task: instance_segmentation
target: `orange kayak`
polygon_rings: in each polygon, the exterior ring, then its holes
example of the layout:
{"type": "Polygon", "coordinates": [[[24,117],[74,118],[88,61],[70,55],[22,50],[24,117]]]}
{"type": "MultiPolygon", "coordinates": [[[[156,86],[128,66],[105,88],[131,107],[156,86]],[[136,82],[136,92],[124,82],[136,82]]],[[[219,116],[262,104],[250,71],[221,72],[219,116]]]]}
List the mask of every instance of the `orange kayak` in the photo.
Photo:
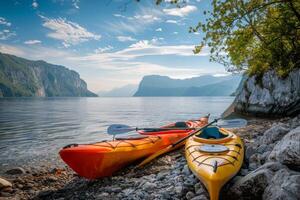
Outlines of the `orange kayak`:
{"type": "MultiPolygon", "coordinates": [[[[103,177],[110,176],[117,171],[134,162],[147,157],[156,152],[164,148],[186,136],[194,130],[162,130],[160,131],[155,131],[151,132],[139,131],[140,135],[137,137],[117,138],[113,141],[104,141],[91,144],[74,144],[68,145],[62,149],[59,153],[63,161],[69,166],[78,174],[83,177],[90,179],[94,179],[103,177]]],[[[184,122],[188,128],[198,128],[207,124],[209,118],[200,118],[202,119],[184,122]]],[[[161,128],[175,127],[179,122],[162,127],[161,128]]]]}

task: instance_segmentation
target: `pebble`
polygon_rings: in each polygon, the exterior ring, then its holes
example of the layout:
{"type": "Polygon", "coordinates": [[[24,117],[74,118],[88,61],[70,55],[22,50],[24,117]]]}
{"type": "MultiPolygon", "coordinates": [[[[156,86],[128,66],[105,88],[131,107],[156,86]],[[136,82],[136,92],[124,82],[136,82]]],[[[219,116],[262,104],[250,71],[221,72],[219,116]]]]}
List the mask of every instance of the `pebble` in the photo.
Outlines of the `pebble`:
{"type": "Polygon", "coordinates": [[[0,189],[8,187],[12,187],[12,183],[11,183],[8,181],[2,178],[0,178],[0,189]]]}
{"type": "Polygon", "coordinates": [[[192,191],[190,191],[186,193],[186,198],[187,200],[191,200],[195,195],[192,191]]]}
{"type": "Polygon", "coordinates": [[[6,174],[13,175],[25,174],[26,172],[24,169],[20,167],[15,167],[17,168],[13,168],[5,172],[6,174]]]}

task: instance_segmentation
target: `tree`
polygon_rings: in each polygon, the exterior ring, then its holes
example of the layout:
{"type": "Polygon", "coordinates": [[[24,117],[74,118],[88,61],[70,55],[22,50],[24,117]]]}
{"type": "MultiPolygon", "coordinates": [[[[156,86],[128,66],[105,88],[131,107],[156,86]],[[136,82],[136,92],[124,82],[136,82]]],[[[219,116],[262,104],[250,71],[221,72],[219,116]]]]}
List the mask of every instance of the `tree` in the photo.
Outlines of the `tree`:
{"type": "Polygon", "coordinates": [[[204,12],[207,17],[205,23],[200,22],[196,27],[190,28],[190,32],[204,31],[205,35],[200,45],[196,46],[194,52],[199,53],[204,46],[208,46],[211,50],[210,60],[224,64],[228,71],[234,72],[246,70],[251,75],[262,75],[266,70],[274,69],[281,76],[287,75],[292,69],[300,67],[300,0],[212,0],[213,10],[204,12]]]}

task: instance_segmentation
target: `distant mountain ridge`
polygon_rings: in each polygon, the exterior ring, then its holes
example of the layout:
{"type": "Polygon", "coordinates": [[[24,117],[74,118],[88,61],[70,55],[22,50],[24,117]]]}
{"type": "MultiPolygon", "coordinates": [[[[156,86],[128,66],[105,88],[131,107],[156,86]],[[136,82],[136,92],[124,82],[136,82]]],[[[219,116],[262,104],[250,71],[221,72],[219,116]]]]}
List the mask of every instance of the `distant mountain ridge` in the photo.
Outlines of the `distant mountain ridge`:
{"type": "Polygon", "coordinates": [[[44,61],[32,61],[12,55],[0,53],[0,97],[43,97],[66,96],[97,96],[97,95],[88,90],[86,82],[82,80],[77,72],[70,70],[63,66],[61,66],[50,64],[44,61]]]}
{"type": "Polygon", "coordinates": [[[139,85],[138,91],[133,96],[227,96],[231,95],[235,91],[239,84],[241,79],[241,75],[231,75],[227,76],[217,77],[211,75],[207,75],[186,79],[172,79],[166,76],[150,75],[143,78],[139,85]]]}
{"type": "Polygon", "coordinates": [[[113,89],[109,91],[102,91],[98,92],[98,95],[101,97],[131,97],[136,93],[138,86],[138,85],[129,84],[122,87],[113,89]]]}

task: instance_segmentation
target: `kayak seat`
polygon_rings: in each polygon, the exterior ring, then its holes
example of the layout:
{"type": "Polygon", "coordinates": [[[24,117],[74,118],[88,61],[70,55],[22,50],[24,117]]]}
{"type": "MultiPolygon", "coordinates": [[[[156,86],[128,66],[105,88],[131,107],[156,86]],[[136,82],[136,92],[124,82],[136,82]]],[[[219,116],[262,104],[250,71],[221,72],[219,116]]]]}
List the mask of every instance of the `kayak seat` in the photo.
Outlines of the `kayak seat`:
{"type": "Polygon", "coordinates": [[[197,137],[207,139],[221,139],[226,137],[229,135],[226,135],[220,132],[218,128],[216,127],[207,127],[209,128],[205,128],[200,134],[196,135],[197,137]]]}
{"type": "Polygon", "coordinates": [[[175,128],[189,128],[186,122],[176,122],[174,125],[175,128]]]}

